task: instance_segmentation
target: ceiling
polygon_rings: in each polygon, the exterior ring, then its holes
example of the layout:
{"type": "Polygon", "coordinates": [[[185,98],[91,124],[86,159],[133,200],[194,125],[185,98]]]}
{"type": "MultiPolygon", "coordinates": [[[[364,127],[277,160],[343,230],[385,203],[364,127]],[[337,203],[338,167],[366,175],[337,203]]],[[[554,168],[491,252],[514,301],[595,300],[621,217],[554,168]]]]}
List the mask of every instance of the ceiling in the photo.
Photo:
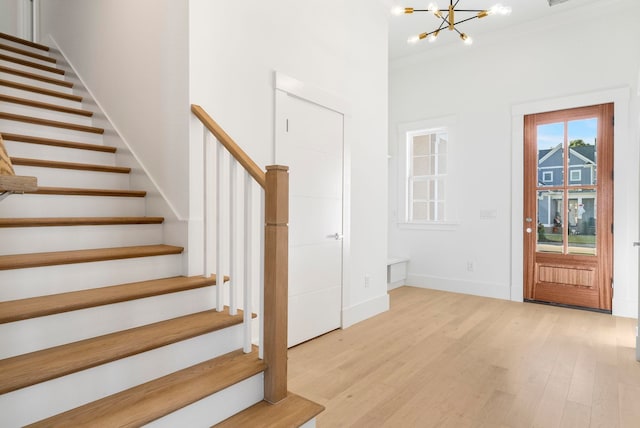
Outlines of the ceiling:
{"type": "MultiPolygon", "coordinates": [[[[510,16],[491,16],[481,19],[475,19],[455,27],[461,31],[471,36],[476,44],[481,40],[483,35],[528,21],[539,19],[593,2],[602,0],[571,0],[550,7],[547,0],[458,0],[457,9],[487,9],[497,3],[513,8],[510,16]]],[[[454,43],[460,44],[462,49],[473,49],[473,45],[465,47],[455,32],[442,31],[434,44],[423,39],[415,44],[406,43],[408,38],[423,32],[430,32],[436,29],[440,20],[431,14],[423,12],[397,16],[390,16],[389,37],[389,56],[391,60],[419,53],[423,53],[436,49],[440,46],[450,45],[454,43]]],[[[449,0],[388,0],[389,10],[396,6],[426,9],[429,3],[434,2],[444,11],[449,7],[449,0]]],[[[460,12],[456,16],[457,21],[474,15],[460,12]]]]}

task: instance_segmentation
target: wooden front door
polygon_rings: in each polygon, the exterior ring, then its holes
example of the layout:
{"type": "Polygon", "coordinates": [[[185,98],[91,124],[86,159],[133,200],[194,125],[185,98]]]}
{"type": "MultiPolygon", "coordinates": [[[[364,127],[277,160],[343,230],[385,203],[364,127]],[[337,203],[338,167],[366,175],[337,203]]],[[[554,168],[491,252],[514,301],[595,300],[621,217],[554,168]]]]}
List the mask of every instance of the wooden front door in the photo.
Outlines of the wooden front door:
{"type": "Polygon", "coordinates": [[[525,116],[524,181],[524,300],[547,302],[611,311],[613,272],[613,103],[525,116]]]}

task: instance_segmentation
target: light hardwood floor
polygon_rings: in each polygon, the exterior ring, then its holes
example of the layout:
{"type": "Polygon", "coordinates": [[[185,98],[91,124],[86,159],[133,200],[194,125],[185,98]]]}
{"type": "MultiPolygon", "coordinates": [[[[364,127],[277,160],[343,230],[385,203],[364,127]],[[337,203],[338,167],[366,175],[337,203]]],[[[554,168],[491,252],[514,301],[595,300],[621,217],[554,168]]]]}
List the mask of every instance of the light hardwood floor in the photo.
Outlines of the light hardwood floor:
{"type": "Polygon", "coordinates": [[[316,422],[319,428],[342,427],[604,427],[640,427],[640,363],[635,361],[635,320],[584,311],[477,297],[409,287],[402,287],[391,291],[391,310],[347,329],[335,331],[289,350],[289,390],[327,406],[316,422]]]}

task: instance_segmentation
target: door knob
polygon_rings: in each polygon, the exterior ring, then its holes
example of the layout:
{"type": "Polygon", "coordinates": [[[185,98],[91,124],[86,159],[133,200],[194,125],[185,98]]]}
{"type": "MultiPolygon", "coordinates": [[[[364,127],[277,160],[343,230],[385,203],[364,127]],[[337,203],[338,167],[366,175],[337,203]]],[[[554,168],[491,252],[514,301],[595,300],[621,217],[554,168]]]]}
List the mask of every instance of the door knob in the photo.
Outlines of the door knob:
{"type": "Polygon", "coordinates": [[[329,235],[328,234],[327,238],[332,238],[336,240],[340,240],[343,239],[343,234],[336,232],[335,234],[329,235]]]}

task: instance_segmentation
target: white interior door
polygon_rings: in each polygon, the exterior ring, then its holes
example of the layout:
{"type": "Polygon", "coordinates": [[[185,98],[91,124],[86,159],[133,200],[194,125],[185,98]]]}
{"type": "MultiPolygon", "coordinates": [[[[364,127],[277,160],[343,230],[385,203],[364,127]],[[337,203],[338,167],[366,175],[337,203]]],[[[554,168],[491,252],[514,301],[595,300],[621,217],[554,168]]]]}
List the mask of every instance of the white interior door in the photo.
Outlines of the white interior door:
{"type": "Polygon", "coordinates": [[[289,271],[289,304],[288,345],[292,346],[341,327],[342,285],[343,179],[343,158],[344,116],[332,110],[277,90],[276,101],[276,163],[289,166],[290,196],[289,271]]]}

